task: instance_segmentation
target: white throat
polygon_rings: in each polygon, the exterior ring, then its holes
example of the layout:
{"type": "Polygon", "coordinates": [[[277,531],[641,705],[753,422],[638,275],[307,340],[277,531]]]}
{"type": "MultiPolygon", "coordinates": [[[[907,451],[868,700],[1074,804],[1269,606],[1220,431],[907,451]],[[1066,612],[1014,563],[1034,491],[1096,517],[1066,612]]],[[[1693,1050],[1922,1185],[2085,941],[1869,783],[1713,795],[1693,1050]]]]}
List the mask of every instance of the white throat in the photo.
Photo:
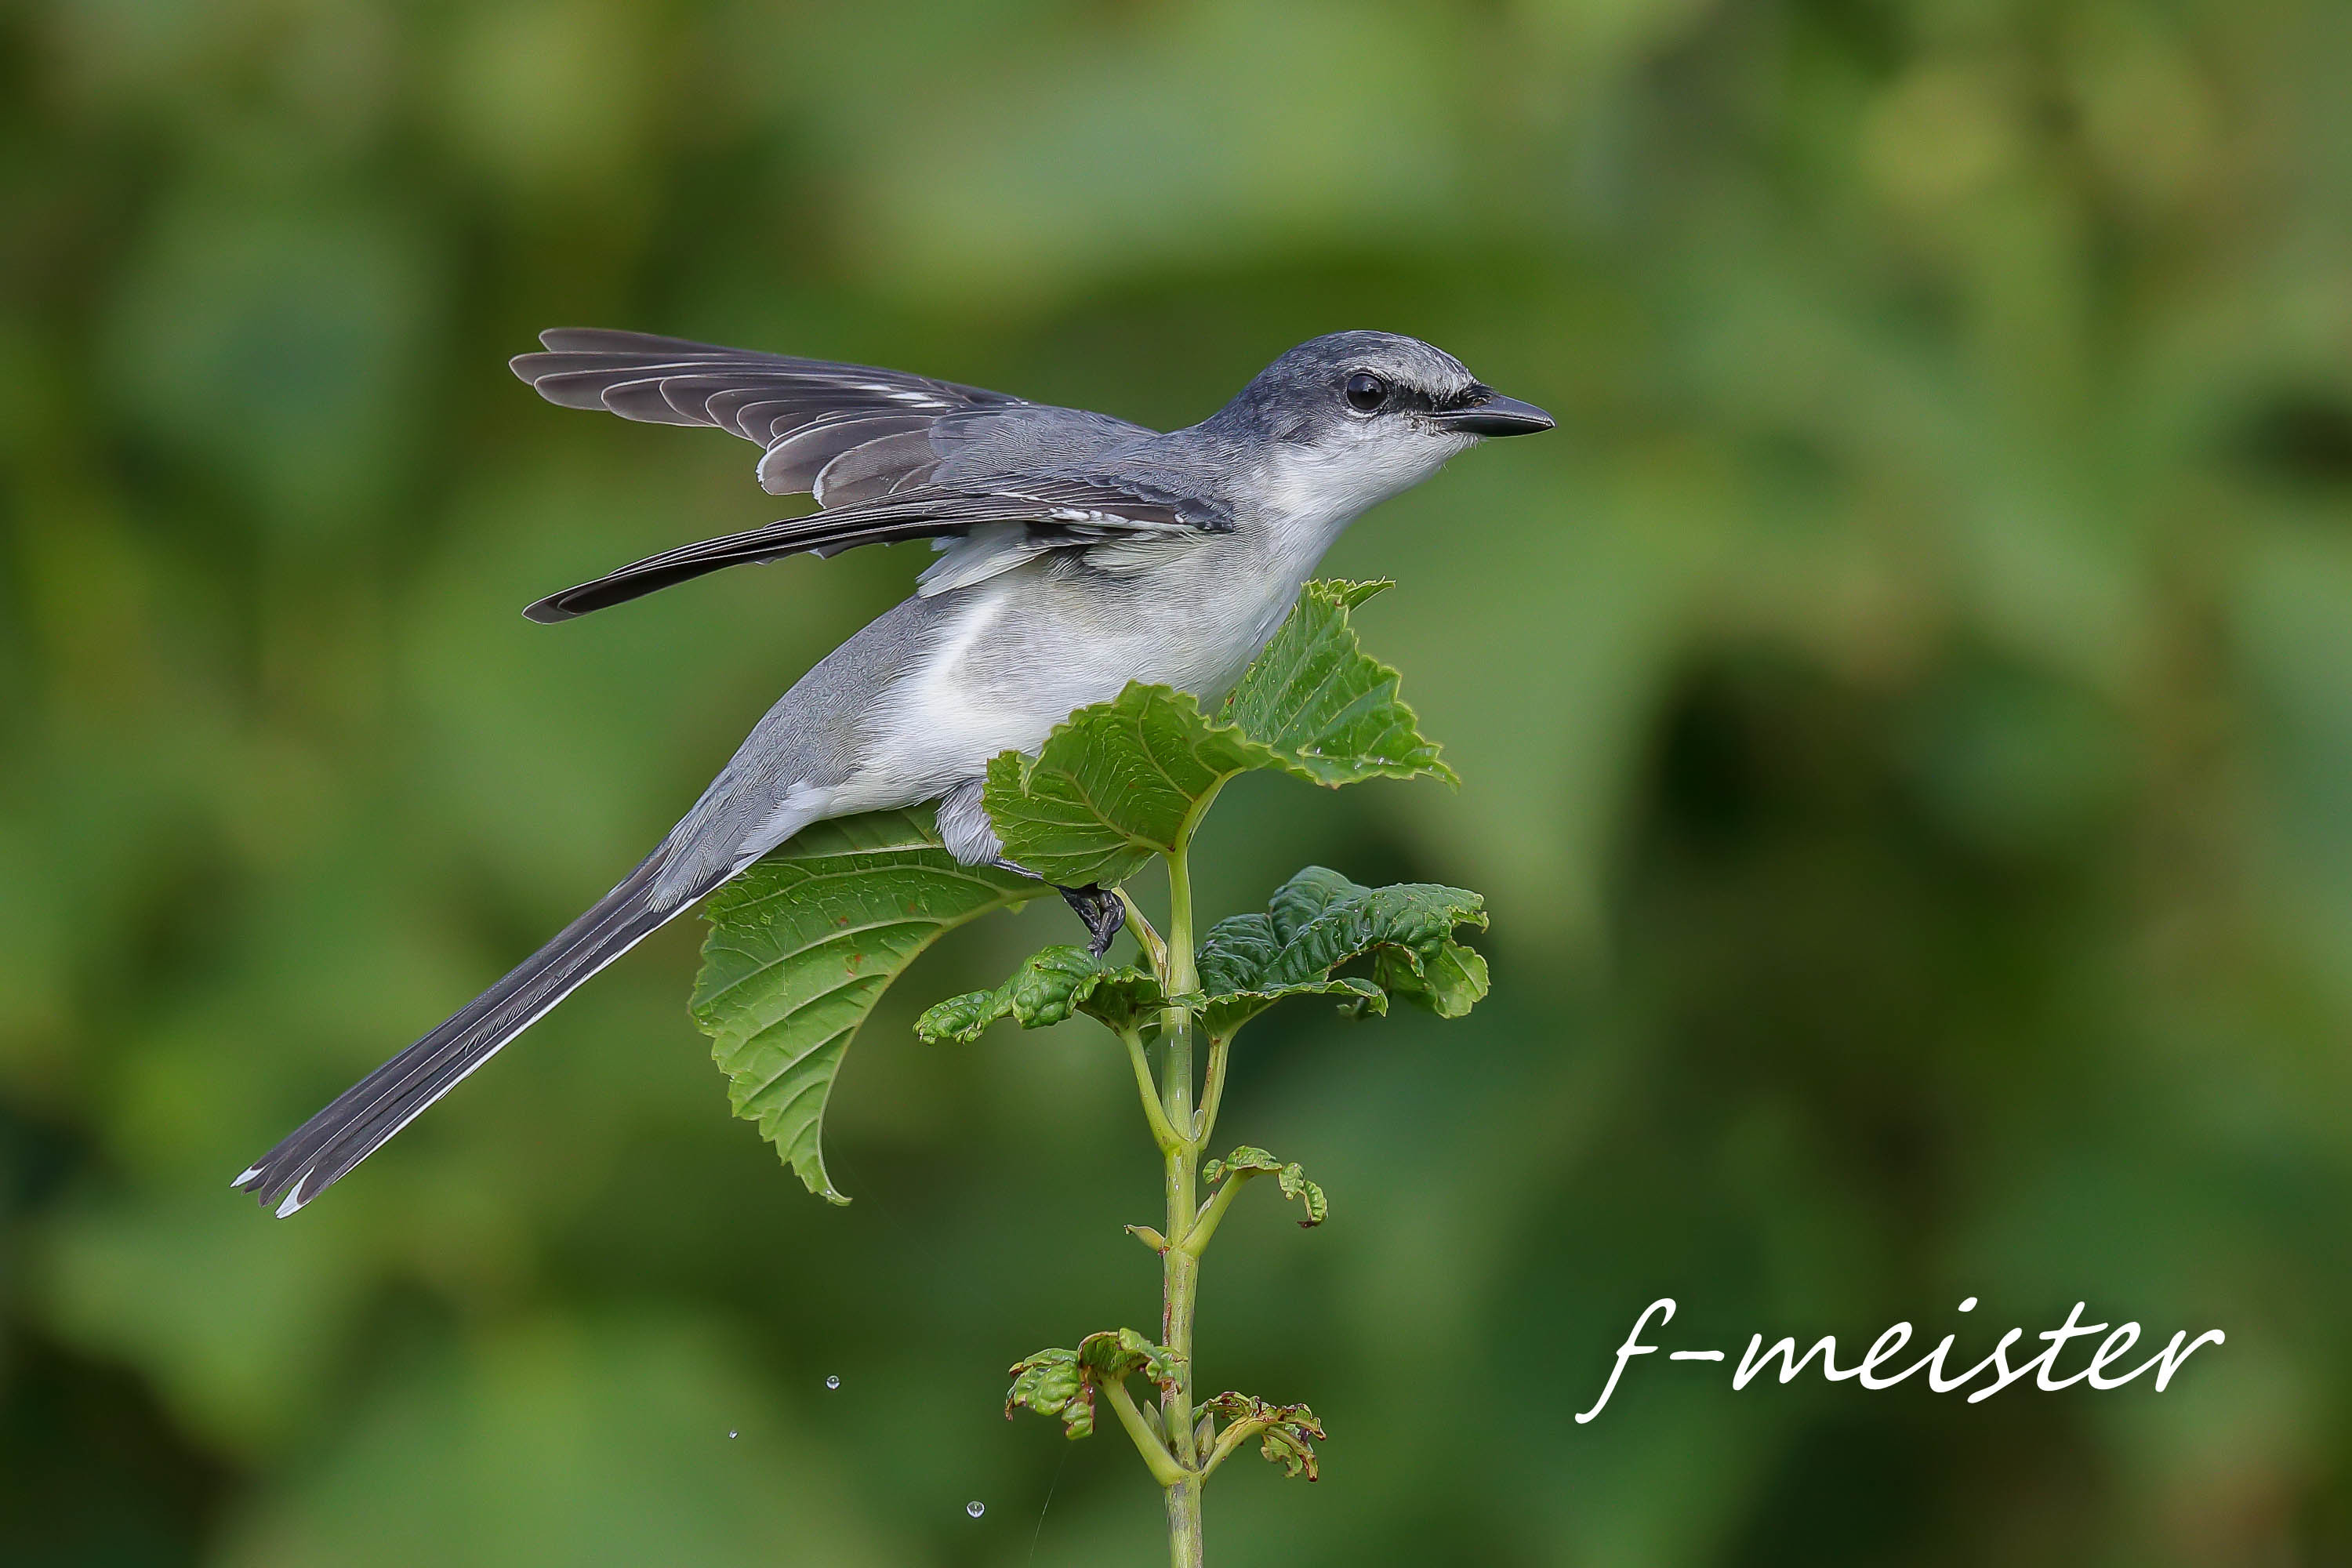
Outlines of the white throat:
{"type": "Polygon", "coordinates": [[[1474,443],[1473,437],[1433,434],[1404,439],[1364,437],[1339,447],[1284,444],[1271,451],[1259,473],[1255,499],[1261,518],[1286,548],[1312,551],[1302,573],[1366,510],[1429,479],[1447,460],[1474,443]]]}

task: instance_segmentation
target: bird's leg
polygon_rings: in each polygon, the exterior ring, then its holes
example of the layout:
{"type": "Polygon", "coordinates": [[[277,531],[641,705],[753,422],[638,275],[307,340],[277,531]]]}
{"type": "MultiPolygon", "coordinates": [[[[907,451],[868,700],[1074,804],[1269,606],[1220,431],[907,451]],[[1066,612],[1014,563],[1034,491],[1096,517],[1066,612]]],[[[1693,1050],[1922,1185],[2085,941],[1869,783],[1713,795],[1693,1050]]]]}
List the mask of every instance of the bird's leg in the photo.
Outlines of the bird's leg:
{"type": "MultiPolygon", "coordinates": [[[[1008,858],[985,813],[982,798],[983,781],[973,777],[948,792],[940,800],[935,816],[944,845],[961,865],[989,865],[1022,876],[1039,879],[1036,873],[1008,858]]],[[[1125,905],[1117,889],[1106,890],[1097,883],[1079,888],[1055,887],[1088,928],[1090,952],[1099,959],[1125,923],[1125,905]]]]}
{"type": "Polygon", "coordinates": [[[1124,905],[1116,889],[1106,890],[1096,883],[1080,888],[1060,887],[1056,889],[1087,927],[1090,935],[1089,952],[1097,959],[1103,955],[1126,921],[1124,905]]]}
{"type": "MultiPolygon", "coordinates": [[[[1117,889],[1106,889],[1096,884],[1074,888],[1053,885],[1086,925],[1089,934],[1088,950],[1097,959],[1102,956],[1126,922],[1125,902],[1117,889]]],[[[988,863],[999,868],[1040,880],[1036,873],[999,854],[988,863]]]]}

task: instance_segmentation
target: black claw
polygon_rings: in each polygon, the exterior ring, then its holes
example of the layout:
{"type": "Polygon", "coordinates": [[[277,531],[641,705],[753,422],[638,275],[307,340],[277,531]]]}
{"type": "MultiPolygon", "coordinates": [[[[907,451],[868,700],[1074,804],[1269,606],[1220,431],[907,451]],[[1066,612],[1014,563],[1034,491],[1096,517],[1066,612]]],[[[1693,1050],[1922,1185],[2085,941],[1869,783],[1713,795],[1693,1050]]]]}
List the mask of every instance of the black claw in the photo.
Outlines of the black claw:
{"type": "Polygon", "coordinates": [[[1056,888],[1087,926],[1090,933],[1089,952],[1097,959],[1106,952],[1113,939],[1123,927],[1125,919],[1124,905],[1115,890],[1106,890],[1094,883],[1082,888],[1056,888]]]}

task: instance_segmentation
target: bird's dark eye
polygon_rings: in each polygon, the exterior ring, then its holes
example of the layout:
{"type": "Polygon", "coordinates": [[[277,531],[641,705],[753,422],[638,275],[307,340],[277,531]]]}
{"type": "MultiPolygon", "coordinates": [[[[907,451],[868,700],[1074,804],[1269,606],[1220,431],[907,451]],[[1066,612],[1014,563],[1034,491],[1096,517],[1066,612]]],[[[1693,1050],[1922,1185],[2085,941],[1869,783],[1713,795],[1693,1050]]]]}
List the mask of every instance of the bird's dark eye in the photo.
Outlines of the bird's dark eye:
{"type": "Polygon", "coordinates": [[[1351,374],[1345,383],[1344,395],[1349,405],[1360,412],[1369,413],[1377,410],[1386,399],[1388,387],[1381,378],[1370,373],[1360,371],[1351,374]]]}

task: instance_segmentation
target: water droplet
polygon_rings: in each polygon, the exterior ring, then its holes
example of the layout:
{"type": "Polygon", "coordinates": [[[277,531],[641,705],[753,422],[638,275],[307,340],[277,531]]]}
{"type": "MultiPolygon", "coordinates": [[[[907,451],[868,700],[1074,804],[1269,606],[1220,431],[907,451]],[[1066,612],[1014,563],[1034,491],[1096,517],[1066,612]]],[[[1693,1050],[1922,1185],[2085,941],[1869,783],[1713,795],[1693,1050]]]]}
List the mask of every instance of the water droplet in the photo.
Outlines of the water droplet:
{"type": "Polygon", "coordinates": [[[966,1506],[966,1510],[969,1515],[975,1520],[980,1518],[984,1514],[985,1509],[983,1503],[976,1500],[969,1502],[966,1506]]]}
{"type": "Polygon", "coordinates": [[[730,1439],[735,1439],[739,1435],[738,1430],[730,1429],[727,1435],[730,1439]]]}
{"type": "Polygon", "coordinates": [[[838,1390],[841,1385],[841,1378],[836,1374],[829,1374],[824,1380],[824,1386],[829,1390],[838,1390]]]}

